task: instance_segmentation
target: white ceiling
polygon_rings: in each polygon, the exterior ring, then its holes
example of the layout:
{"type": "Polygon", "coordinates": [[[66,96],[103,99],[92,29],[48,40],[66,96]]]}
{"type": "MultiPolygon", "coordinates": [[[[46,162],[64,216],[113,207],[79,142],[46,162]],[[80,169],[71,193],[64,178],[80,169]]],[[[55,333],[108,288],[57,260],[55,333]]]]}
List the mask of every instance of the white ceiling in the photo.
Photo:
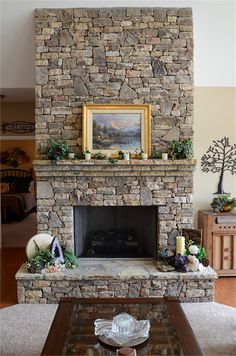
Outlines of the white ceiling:
{"type": "Polygon", "coordinates": [[[33,13],[35,8],[55,8],[88,7],[157,7],[161,6],[180,7],[193,7],[194,34],[194,44],[195,48],[194,57],[194,76],[195,86],[231,87],[236,85],[236,4],[236,0],[146,0],[144,5],[143,0],[82,0],[78,1],[74,0],[63,1],[51,0],[0,0],[1,20],[1,58],[0,87],[5,88],[6,100],[33,100],[34,74],[34,34],[33,13]]]}

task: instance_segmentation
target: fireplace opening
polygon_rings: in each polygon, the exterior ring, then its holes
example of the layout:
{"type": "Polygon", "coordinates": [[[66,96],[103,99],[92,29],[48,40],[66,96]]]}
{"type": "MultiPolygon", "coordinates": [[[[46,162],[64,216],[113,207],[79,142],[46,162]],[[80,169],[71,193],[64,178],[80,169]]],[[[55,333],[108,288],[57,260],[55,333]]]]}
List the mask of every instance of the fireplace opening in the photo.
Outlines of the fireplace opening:
{"type": "Polygon", "coordinates": [[[75,252],[78,257],[99,257],[122,258],[140,258],[149,257],[156,258],[157,244],[157,208],[152,206],[146,206],[98,207],[76,206],[74,209],[74,228],[75,252]]]}

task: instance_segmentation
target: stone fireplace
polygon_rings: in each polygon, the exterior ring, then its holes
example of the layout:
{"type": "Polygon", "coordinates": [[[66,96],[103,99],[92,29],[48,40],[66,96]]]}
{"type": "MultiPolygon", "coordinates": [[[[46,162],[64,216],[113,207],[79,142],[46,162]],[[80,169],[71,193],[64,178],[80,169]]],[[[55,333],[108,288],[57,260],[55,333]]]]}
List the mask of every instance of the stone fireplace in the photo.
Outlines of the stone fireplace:
{"type": "MultiPolygon", "coordinates": [[[[18,288],[18,300],[22,303],[57,303],[62,296],[83,297],[148,297],[168,295],[178,296],[182,301],[212,301],[214,297],[214,280],[217,274],[209,267],[202,272],[188,273],[183,274],[176,272],[161,272],[156,269],[156,258],[159,248],[167,244],[169,234],[175,226],[192,227],[192,178],[195,161],[183,161],[133,160],[129,162],[121,161],[117,164],[113,165],[107,161],[61,161],[54,165],[45,160],[35,161],[35,167],[37,180],[38,222],[38,232],[45,232],[58,236],[61,242],[67,246],[74,249],[75,209],[82,208],[84,215],[89,214],[86,208],[98,208],[103,209],[108,207],[149,208],[155,223],[156,250],[152,257],[146,258],[130,258],[118,258],[115,253],[106,258],[80,257],[80,267],[77,269],[43,275],[27,273],[24,264],[16,276],[18,288]]],[[[83,242],[79,243],[78,254],[83,247],[83,242]]],[[[113,242],[111,252],[115,249],[117,241],[113,242]]],[[[80,216],[76,224],[80,222],[80,216]]],[[[92,225],[94,221],[88,221],[92,225]]]]}
{"type": "Polygon", "coordinates": [[[80,255],[85,256],[87,245],[93,255],[99,231],[106,235],[106,258],[81,258],[81,269],[53,275],[29,275],[23,266],[17,275],[19,302],[37,302],[44,303],[57,302],[63,296],[96,297],[127,297],[177,295],[181,300],[202,301],[212,300],[215,275],[211,268],[197,274],[162,273],[156,270],[155,260],[161,247],[167,245],[170,232],[177,228],[191,228],[193,223],[193,172],[196,161],[144,160],[119,161],[115,165],[106,160],[102,161],[66,160],[52,164],[44,159],[44,149],[48,138],[61,138],[66,140],[74,154],[82,151],[82,105],[90,103],[111,104],[151,104],[151,148],[166,150],[172,140],[193,138],[193,81],[192,64],[193,54],[192,11],[188,8],[102,8],[92,9],[80,8],[75,9],[40,9],[35,11],[36,55],[36,137],[37,159],[34,163],[37,182],[37,202],[38,232],[44,232],[58,237],[60,242],[80,255]],[[94,216],[107,212],[106,208],[110,208],[108,216],[114,225],[103,226],[94,216]],[[132,245],[137,247],[137,255],[126,248],[127,256],[117,254],[122,238],[125,242],[122,248],[132,245]],[[125,217],[133,207],[130,219],[138,219],[137,224],[125,225],[125,217]],[[109,238],[114,232],[112,252],[109,257],[109,238]],[[86,240],[88,231],[93,234],[88,244],[86,240]],[[148,247],[144,248],[144,240],[148,240],[148,247]],[[93,221],[99,225],[92,230],[93,221]]]}
{"type": "MultiPolygon", "coordinates": [[[[75,249],[75,233],[77,237],[76,250],[77,255],[84,255],[84,244],[82,240],[83,232],[86,228],[82,223],[85,218],[85,214],[92,214],[88,207],[97,209],[96,214],[100,223],[102,218],[98,216],[99,207],[104,215],[106,207],[121,208],[126,208],[126,214],[119,213],[119,225],[120,229],[139,227],[140,235],[144,235],[146,231],[143,225],[148,224],[151,229],[147,234],[155,236],[155,242],[150,243],[156,250],[151,254],[149,250],[149,257],[156,257],[159,249],[167,245],[168,235],[176,227],[191,228],[193,223],[192,197],[193,193],[193,172],[195,165],[195,161],[180,161],[142,160],[120,161],[113,166],[108,160],[101,161],[93,160],[89,162],[82,160],[59,162],[55,165],[51,165],[49,161],[35,161],[35,167],[37,182],[38,232],[44,232],[58,236],[61,242],[69,248],[75,249]],[[136,209],[131,218],[140,220],[138,224],[121,222],[132,208],[136,209]],[[81,217],[75,210],[81,208],[81,217]],[[142,211],[138,214],[138,207],[143,207],[142,211]],[[149,209],[149,215],[143,208],[149,209]]],[[[110,224],[110,230],[114,230],[117,226],[110,224]]],[[[93,224],[94,217],[90,221],[85,224],[93,224]]],[[[108,216],[109,223],[112,218],[108,216]]]]}

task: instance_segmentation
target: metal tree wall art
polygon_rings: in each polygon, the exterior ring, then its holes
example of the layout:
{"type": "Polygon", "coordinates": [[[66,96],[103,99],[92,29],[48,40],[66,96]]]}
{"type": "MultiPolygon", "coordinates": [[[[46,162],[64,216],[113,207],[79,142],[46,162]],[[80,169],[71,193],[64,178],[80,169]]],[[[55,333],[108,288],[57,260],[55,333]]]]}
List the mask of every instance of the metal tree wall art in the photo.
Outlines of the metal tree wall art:
{"type": "Polygon", "coordinates": [[[209,172],[216,173],[220,172],[220,176],[217,191],[215,194],[224,194],[223,184],[224,172],[227,171],[231,172],[232,175],[236,173],[236,144],[230,145],[229,142],[229,138],[224,137],[220,140],[213,140],[214,145],[210,146],[205,154],[201,157],[201,163],[202,171],[207,173],[209,172]]]}

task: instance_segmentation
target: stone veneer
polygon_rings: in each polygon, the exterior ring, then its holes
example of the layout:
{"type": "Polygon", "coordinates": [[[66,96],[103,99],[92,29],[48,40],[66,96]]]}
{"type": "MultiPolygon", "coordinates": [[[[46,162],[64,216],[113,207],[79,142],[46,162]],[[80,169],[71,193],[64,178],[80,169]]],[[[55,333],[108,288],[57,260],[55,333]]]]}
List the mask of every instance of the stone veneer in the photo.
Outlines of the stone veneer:
{"type": "Polygon", "coordinates": [[[167,245],[168,234],[173,229],[179,227],[191,228],[193,224],[193,204],[192,200],[193,190],[193,172],[196,162],[185,160],[172,161],[152,160],[142,160],[120,161],[114,165],[106,161],[92,160],[88,162],[81,160],[61,161],[53,165],[48,161],[34,161],[37,181],[38,232],[46,232],[54,236],[58,236],[61,242],[68,247],[74,247],[73,224],[73,207],[82,205],[95,206],[156,206],[158,223],[157,230],[158,248],[167,245]]]}
{"type": "Polygon", "coordinates": [[[110,297],[150,297],[177,296],[182,302],[205,302],[214,300],[214,281],[217,275],[210,266],[202,272],[190,272],[186,273],[170,272],[159,272],[156,267],[156,263],[151,259],[127,260],[129,259],[108,259],[84,258],[80,260],[80,267],[73,270],[68,270],[64,272],[44,274],[31,274],[27,272],[24,264],[16,275],[17,281],[18,303],[58,303],[61,297],[80,297],[89,298],[93,297],[97,298],[110,297]]]}
{"type": "Polygon", "coordinates": [[[42,151],[48,138],[53,137],[66,139],[74,153],[80,151],[82,144],[82,105],[86,103],[125,104],[151,104],[151,124],[152,146],[158,147],[164,150],[173,139],[193,138],[193,47],[192,10],[187,8],[78,8],[76,9],[35,9],[36,63],[36,142],[38,157],[42,158],[42,151]]]}

